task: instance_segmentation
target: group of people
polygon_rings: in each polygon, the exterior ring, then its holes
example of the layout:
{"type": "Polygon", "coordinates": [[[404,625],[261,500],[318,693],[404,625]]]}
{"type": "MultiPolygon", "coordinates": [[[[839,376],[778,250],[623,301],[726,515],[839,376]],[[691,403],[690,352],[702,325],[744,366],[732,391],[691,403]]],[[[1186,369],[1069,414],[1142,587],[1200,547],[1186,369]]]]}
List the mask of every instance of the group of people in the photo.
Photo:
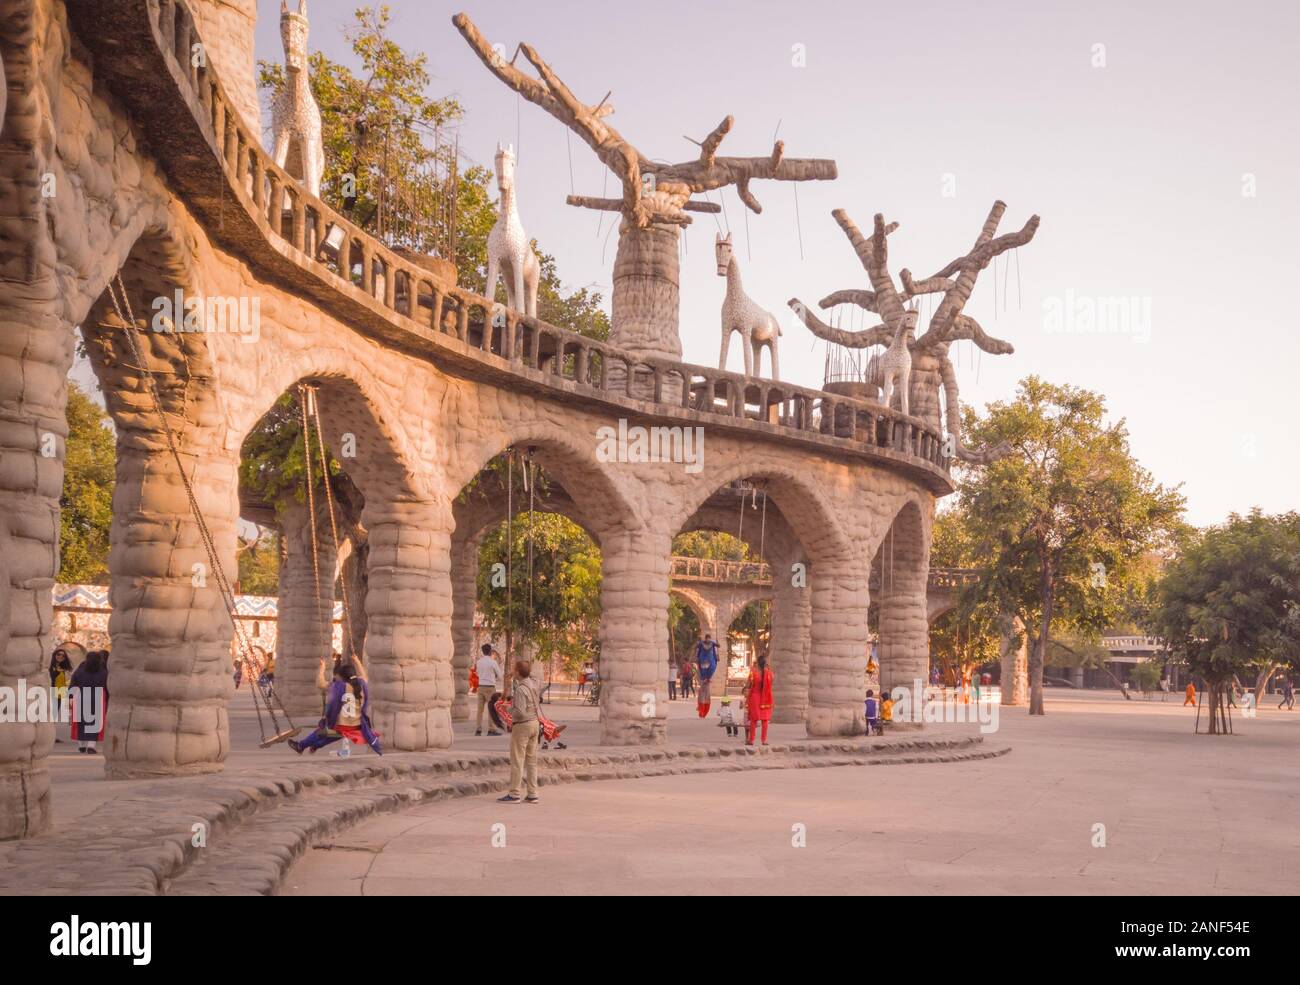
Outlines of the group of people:
{"type": "Polygon", "coordinates": [[[864,704],[864,714],[867,735],[883,735],[884,725],[892,721],[893,699],[890,693],[882,690],[880,697],[875,696],[874,689],[867,689],[864,704]]]}
{"type": "MultiPolygon", "coordinates": [[[[724,727],[728,736],[738,736],[742,723],[746,731],[746,743],[753,746],[760,724],[762,745],[768,745],[768,730],[773,708],[773,673],[767,662],[766,655],[760,655],[750,673],[742,693],[744,713],[743,723],[737,721],[731,697],[724,694],[720,700],[718,716],[720,726],[724,727]]],[[[683,660],[675,667],[670,663],[668,670],[669,700],[676,699],[678,685],[683,699],[695,694],[697,701],[697,715],[702,719],[707,717],[712,706],[711,685],[719,665],[718,644],[707,632],[697,642],[691,657],[683,660]]]]}
{"type": "MultiPolygon", "coordinates": [[[[78,743],[78,754],[93,754],[98,752],[98,744],[104,740],[107,719],[109,651],[105,649],[88,651],[84,660],[74,666],[67,648],[61,645],[53,651],[48,669],[53,693],[61,710],[70,697],[70,739],[78,743]]],[[[55,742],[63,741],[56,735],[55,742]]]]}

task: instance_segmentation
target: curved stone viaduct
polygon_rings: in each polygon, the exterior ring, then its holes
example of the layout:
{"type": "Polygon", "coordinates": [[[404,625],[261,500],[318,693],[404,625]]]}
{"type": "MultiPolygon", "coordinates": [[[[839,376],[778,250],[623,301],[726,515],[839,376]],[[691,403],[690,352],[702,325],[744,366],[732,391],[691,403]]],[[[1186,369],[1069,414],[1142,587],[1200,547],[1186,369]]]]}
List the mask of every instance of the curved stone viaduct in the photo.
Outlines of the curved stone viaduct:
{"type": "MultiPolygon", "coordinates": [[[[805,719],[811,737],[860,732],[872,558],[890,536],[892,573],[879,595],[883,683],[909,682],[927,671],[927,566],[936,498],[952,491],[938,421],[901,416],[878,405],[783,383],[638,356],[513,312],[494,320],[489,301],[444,284],[350,224],[270,162],[251,123],[251,0],[0,0],[8,97],[0,147],[0,611],[0,686],[43,679],[49,651],[66,420],[66,379],[80,332],[118,433],[111,560],[113,672],[105,754],[109,777],[161,776],[219,771],[228,749],[232,630],[212,578],[195,577],[208,562],[182,477],[188,480],[224,567],[234,568],[241,444],[278,397],[303,380],[317,386],[328,443],[354,437],[355,455],[343,463],[363,498],[368,543],[365,650],[377,727],[398,751],[450,746],[453,717],[464,709],[462,645],[471,548],[484,527],[456,504],[464,488],[503,449],[528,446],[603,551],[601,740],[616,745],[662,742],[666,717],[643,717],[643,694],[665,695],[671,539],[681,531],[735,521],[733,482],[762,488],[769,502],[764,558],[776,568],[807,564],[807,587],[773,590],[773,653],[783,713],[805,719]],[[704,428],[703,470],[671,462],[601,461],[601,428],[628,426],[704,428]],[[255,331],[228,331],[210,305],[198,317],[166,321],[159,307],[179,291],[187,298],[256,301],[255,331]],[[126,336],[132,332],[157,383],[182,465],[178,467],[126,336]],[[130,325],[119,316],[107,290],[120,274],[130,325]],[[342,230],[342,247],[330,257],[320,248],[329,230],[342,230]]],[[[31,835],[50,825],[49,724],[0,729],[0,838],[31,835]]]]}

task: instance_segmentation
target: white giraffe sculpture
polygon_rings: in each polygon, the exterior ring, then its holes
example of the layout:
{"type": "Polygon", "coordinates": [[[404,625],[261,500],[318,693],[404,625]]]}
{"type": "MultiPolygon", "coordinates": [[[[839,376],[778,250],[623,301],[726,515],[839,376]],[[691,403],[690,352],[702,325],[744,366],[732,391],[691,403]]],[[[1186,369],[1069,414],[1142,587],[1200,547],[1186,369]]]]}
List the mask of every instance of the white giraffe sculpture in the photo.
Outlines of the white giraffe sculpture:
{"type": "Polygon", "coordinates": [[[291,12],[286,2],[281,0],[281,35],[285,55],[286,81],[272,105],[273,157],[277,165],[296,174],[312,195],[319,196],[324,166],[321,112],[310,88],[307,51],[308,25],[306,0],[299,0],[298,12],[291,12]],[[296,151],[298,168],[288,167],[290,149],[296,151]]]}
{"type": "Polygon", "coordinates": [[[515,197],[515,157],[512,146],[504,147],[498,144],[494,161],[499,193],[499,216],[488,237],[488,262],[485,294],[490,299],[494,297],[498,276],[504,278],[508,305],[511,309],[524,312],[528,317],[536,317],[540,264],[520,220],[515,197]]]}
{"type": "Polygon", "coordinates": [[[874,354],[868,362],[866,378],[882,388],[881,404],[886,408],[890,408],[893,392],[897,390],[903,415],[909,414],[909,394],[912,359],[909,346],[912,342],[917,321],[917,311],[909,309],[904,312],[903,320],[890,345],[883,354],[874,354]]]}
{"type": "Polygon", "coordinates": [[[730,337],[734,331],[742,335],[745,376],[754,377],[756,367],[761,367],[761,349],[764,344],[769,345],[773,380],[779,379],[777,339],[782,333],[778,319],[746,295],[742,287],[738,264],[733,253],[731,237],[729,232],[725,237],[718,233],[716,239],[717,275],[727,279],[727,288],[721,311],[722,331],[720,369],[726,369],[730,337]]]}

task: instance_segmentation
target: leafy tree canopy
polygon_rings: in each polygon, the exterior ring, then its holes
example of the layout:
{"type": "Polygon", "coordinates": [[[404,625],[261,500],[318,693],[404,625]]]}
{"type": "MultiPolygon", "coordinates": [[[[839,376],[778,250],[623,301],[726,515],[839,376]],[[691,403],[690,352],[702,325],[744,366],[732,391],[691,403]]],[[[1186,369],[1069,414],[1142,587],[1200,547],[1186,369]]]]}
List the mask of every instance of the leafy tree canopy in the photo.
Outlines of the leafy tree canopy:
{"type": "Polygon", "coordinates": [[[57,580],[64,583],[92,583],[105,581],[107,575],[113,492],[115,480],[115,436],[106,413],[74,383],[69,381],[66,413],[69,429],[66,444],[64,480],[60,503],[60,565],[57,580]]]}

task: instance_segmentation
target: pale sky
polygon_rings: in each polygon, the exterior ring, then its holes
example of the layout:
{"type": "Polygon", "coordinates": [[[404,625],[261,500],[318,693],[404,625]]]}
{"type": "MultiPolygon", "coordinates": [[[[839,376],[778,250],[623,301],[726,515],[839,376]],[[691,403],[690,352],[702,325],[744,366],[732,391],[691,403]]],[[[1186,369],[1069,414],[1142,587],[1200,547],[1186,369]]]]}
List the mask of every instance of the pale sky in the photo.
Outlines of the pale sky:
{"type": "MultiPolygon", "coordinates": [[[[497,140],[516,143],[521,218],[571,286],[593,285],[609,296],[616,241],[609,217],[564,205],[571,188],[581,195],[615,194],[590,150],[540,109],[519,99],[488,73],[449,22],[463,8],[493,43],[531,42],[580,98],[594,104],[612,88],[613,124],[648,157],[680,162],[698,154],[683,134],[700,140],[729,112],[737,121],[720,154],[767,155],[778,127],[789,157],[834,157],[840,179],[797,186],[784,182],[753,183],[764,214],[748,216],[732,190],[725,194],[726,218],[698,215],[685,237],[680,334],[687,361],[716,365],[724,281],[716,276],[712,245],[719,224],[732,229],[747,292],[782,320],[782,376],[811,387],[821,383],[825,346],[786,316],[789,296],[813,303],[833,289],[866,286],[865,274],[829,212],[841,206],[865,229],[878,210],[902,226],[890,239],[891,267],[926,276],[969,248],[994,198],[1009,203],[1002,231],[1018,229],[1032,212],[1043,217],[1038,235],[1011,266],[999,265],[996,315],[993,270],[985,271],[966,311],[1016,347],[1015,355],[995,357],[956,350],[963,399],[978,405],[1012,396],[1017,380],[1030,373],[1104,392],[1112,415],[1126,417],[1138,459],[1164,484],[1183,484],[1192,522],[1205,525],[1257,505],[1272,513],[1296,507],[1295,374],[1300,363],[1294,312],[1283,304],[1297,268],[1300,191],[1293,171],[1300,152],[1294,101],[1300,89],[1300,6],[1291,2],[1129,2],[841,3],[577,2],[448,4],[434,0],[394,0],[394,36],[404,47],[428,52],[435,95],[454,94],[467,109],[460,142],[466,157],[489,165],[497,140]],[[1138,320],[1109,333],[1054,331],[1049,315],[1107,298],[1123,299],[1138,320]]],[[[341,31],[360,0],[310,0],[311,46],[351,62],[341,31]]],[[[281,60],[277,2],[262,0],[257,56],[281,60]]],[[[867,315],[845,309],[843,325],[865,328],[867,315]]]]}

